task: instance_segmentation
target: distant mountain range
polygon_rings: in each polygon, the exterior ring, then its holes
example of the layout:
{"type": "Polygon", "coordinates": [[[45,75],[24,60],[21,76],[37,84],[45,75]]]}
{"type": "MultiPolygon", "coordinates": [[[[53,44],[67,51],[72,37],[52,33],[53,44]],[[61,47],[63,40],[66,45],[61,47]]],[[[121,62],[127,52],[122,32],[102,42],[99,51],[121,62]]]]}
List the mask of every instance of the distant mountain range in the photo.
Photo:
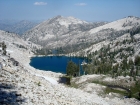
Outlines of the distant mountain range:
{"type": "Polygon", "coordinates": [[[14,33],[21,35],[32,28],[38,24],[38,22],[34,22],[25,20],[20,21],[12,20],[0,20],[0,30],[2,30],[14,33]]]}

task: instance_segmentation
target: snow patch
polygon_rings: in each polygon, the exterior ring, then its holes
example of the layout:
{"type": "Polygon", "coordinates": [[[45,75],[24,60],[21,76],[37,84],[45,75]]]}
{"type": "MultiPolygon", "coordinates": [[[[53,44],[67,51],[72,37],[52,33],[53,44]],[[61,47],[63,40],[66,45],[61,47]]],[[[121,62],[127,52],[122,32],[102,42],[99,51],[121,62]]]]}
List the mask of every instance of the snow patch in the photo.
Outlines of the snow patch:
{"type": "Polygon", "coordinates": [[[57,85],[59,83],[57,81],[49,77],[44,76],[37,74],[35,74],[36,76],[41,77],[48,81],[54,85],[57,85]]]}

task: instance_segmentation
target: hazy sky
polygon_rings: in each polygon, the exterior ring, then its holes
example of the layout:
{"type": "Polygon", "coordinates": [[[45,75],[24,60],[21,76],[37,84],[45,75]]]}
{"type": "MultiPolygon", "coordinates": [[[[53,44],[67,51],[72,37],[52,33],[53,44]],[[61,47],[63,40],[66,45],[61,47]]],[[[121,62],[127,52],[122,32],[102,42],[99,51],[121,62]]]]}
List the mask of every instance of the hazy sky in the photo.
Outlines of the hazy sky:
{"type": "Polygon", "coordinates": [[[0,19],[9,19],[28,20],[45,20],[49,18],[51,18],[58,15],[67,16],[72,16],[78,18],[82,20],[91,21],[112,21],[129,16],[133,16],[140,17],[140,0],[0,0],[0,19]]]}

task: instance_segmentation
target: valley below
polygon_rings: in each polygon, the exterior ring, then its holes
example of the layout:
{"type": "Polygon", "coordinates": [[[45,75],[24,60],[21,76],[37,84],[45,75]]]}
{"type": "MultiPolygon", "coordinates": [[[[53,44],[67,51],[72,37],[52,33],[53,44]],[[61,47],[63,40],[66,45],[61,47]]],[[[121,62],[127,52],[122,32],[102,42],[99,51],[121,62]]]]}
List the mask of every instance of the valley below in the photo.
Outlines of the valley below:
{"type": "MultiPolygon", "coordinates": [[[[8,104],[9,105],[139,105],[140,103],[140,35],[140,18],[131,16],[118,20],[109,23],[105,22],[91,23],[77,19],[73,17],[67,17],[57,16],[41,23],[32,28],[27,31],[21,36],[17,34],[12,33],[0,30],[0,94],[0,104],[4,105],[8,104]],[[62,73],[49,71],[40,70],[35,68],[30,65],[32,57],[43,56],[50,57],[61,56],[64,55],[70,57],[82,57],[86,58],[86,62],[81,65],[84,60],[80,61],[81,68],[86,75],[79,75],[79,70],[78,66],[79,60],[77,64],[71,62],[65,61],[67,63],[66,70],[66,74],[62,73]],[[60,77],[67,77],[71,79],[71,84],[69,85],[63,84],[59,82],[60,77]],[[72,64],[69,67],[68,64],[72,64]]],[[[36,61],[36,65],[40,63],[40,61],[36,61]]],[[[56,63],[61,61],[58,60],[56,63]]]]}

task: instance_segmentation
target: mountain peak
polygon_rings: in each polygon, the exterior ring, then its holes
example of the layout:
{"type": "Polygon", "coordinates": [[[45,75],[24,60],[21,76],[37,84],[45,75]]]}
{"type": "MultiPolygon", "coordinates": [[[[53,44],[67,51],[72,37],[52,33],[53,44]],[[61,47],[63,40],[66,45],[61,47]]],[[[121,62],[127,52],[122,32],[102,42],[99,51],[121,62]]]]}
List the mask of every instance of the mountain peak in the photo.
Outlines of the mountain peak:
{"type": "Polygon", "coordinates": [[[80,20],[80,19],[75,18],[71,16],[67,17],[64,17],[60,15],[57,16],[52,18],[46,21],[43,22],[46,23],[50,23],[48,24],[56,23],[60,24],[60,25],[68,27],[70,24],[79,24],[88,23],[88,22],[80,20]]]}
{"type": "Polygon", "coordinates": [[[60,15],[56,15],[58,16],[54,17],[54,19],[62,18],[62,16],[60,15]]]}

